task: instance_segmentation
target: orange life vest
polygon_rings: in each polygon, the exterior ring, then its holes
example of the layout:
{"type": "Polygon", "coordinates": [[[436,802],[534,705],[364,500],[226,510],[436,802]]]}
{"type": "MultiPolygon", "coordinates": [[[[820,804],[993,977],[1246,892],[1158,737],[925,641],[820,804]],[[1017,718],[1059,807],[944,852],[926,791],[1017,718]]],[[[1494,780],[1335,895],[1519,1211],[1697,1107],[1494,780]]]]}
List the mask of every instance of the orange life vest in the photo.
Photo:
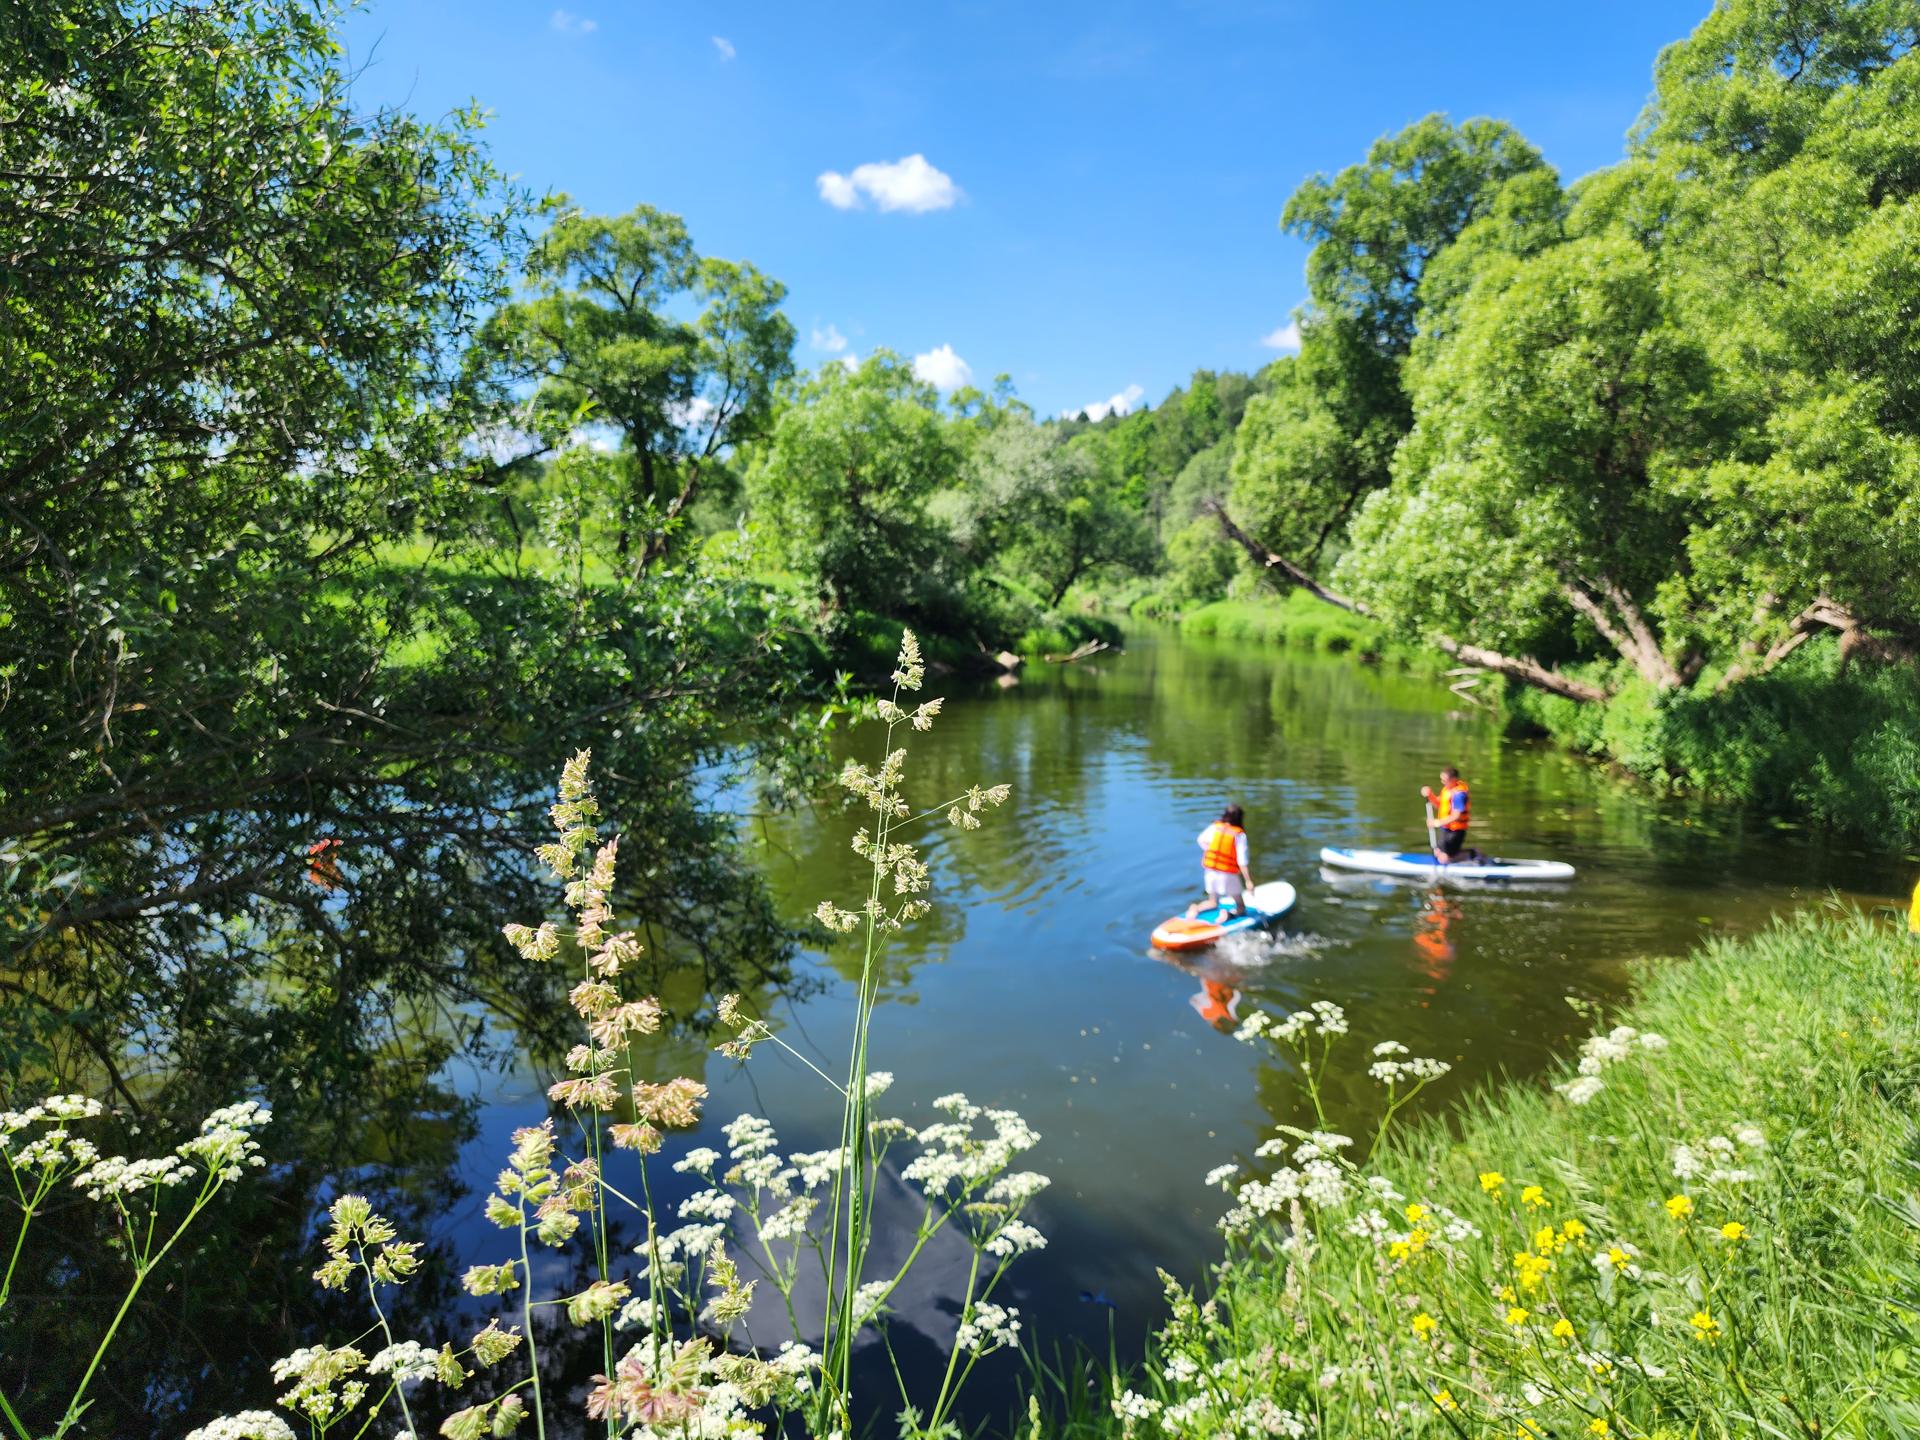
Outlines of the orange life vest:
{"type": "Polygon", "coordinates": [[[1236,874],[1240,871],[1237,841],[1245,832],[1241,828],[1220,821],[1209,827],[1203,855],[1203,866],[1208,870],[1236,874]]]}
{"type": "Polygon", "coordinates": [[[1468,828],[1470,816],[1470,799],[1468,786],[1463,781],[1455,780],[1444,785],[1441,791],[1432,797],[1435,824],[1439,828],[1455,831],[1464,831],[1468,828]],[[1462,797],[1463,804],[1457,813],[1452,808],[1452,796],[1457,793],[1462,797]]]}

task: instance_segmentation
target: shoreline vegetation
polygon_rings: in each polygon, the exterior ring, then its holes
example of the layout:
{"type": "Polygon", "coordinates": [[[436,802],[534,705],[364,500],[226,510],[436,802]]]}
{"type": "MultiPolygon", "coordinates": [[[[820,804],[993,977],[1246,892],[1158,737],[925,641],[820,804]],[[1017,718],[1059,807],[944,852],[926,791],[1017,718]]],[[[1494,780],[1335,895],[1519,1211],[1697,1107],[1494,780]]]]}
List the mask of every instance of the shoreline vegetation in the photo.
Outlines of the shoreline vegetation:
{"type": "Polygon", "coordinates": [[[1414,673],[1464,678],[1470,682],[1462,702],[1494,710],[1511,734],[1543,737],[1572,752],[1614,765],[1660,793],[1692,795],[1744,809],[1782,824],[1831,830],[1880,851],[1920,858],[1920,676],[1908,667],[1850,666],[1840,639],[1817,638],[1768,673],[1733,691],[1669,693],[1631,683],[1597,707],[1496,678],[1402,637],[1376,622],[1327,606],[1301,589],[1280,596],[1215,601],[1187,611],[1172,620],[1183,635],[1350,657],[1365,664],[1393,664],[1414,673]]]}
{"type": "MultiPolygon", "coordinates": [[[[1836,908],[1786,919],[1754,937],[1711,942],[1683,959],[1643,963],[1636,997],[1543,1082],[1505,1082],[1367,1144],[1394,1089],[1416,1065],[1388,1040],[1373,1047],[1383,1095],[1359,1113],[1327,1113],[1308,1130],[1283,1129],[1252,1155],[1227,1156],[1207,1181],[1221,1187],[1228,1256],[1201,1292],[1168,1285],[1170,1317],[1139,1366],[1113,1375],[1086,1365],[1038,1373],[1047,1435],[1073,1440],[1102,1436],[1554,1437],[1890,1437],[1920,1432],[1920,1130],[1920,951],[1883,918],[1836,908]]],[[[1239,1038],[1287,1052],[1308,1084],[1328,1045],[1373,1045],[1368,1017],[1318,1005],[1295,1015],[1244,1017],[1239,1038]]]]}

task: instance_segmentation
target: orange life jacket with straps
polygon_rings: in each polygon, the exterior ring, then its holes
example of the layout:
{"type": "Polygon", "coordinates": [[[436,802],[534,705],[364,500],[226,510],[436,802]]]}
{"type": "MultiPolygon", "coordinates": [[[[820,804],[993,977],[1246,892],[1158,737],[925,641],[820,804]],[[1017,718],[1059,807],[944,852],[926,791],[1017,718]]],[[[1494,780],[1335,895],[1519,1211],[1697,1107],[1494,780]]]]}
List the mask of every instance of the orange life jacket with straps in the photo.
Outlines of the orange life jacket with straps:
{"type": "Polygon", "coordinates": [[[1445,784],[1440,792],[1431,797],[1436,827],[1454,831],[1463,831],[1467,829],[1470,821],[1470,797],[1468,785],[1457,779],[1445,784]],[[1461,797],[1462,803],[1457,812],[1453,808],[1452,798],[1456,793],[1461,797]]]}
{"type": "Polygon", "coordinates": [[[1239,873],[1238,840],[1245,832],[1240,828],[1219,820],[1209,827],[1203,854],[1203,865],[1208,870],[1234,874],[1239,873]]]}

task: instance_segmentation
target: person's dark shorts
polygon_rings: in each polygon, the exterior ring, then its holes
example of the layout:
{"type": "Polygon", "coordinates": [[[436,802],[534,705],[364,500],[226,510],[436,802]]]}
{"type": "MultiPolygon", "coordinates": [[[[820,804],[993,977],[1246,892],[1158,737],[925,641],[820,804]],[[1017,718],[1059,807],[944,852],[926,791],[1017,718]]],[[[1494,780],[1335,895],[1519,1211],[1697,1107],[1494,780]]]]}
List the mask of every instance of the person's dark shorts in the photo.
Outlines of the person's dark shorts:
{"type": "Polygon", "coordinates": [[[1437,828],[1434,832],[1434,842],[1436,850],[1450,858],[1458,857],[1461,853],[1465,842],[1465,831],[1437,828]]]}

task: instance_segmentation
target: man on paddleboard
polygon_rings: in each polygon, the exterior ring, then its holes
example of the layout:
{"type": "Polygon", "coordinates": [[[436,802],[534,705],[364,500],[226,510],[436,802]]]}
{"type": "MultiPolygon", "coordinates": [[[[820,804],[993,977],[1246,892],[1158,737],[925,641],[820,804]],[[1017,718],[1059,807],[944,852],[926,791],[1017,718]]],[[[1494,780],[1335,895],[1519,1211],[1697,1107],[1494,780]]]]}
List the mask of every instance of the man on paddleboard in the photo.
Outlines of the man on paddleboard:
{"type": "Polygon", "coordinates": [[[1449,764],[1440,771],[1441,787],[1439,793],[1424,785],[1420,792],[1429,807],[1428,825],[1430,841],[1436,861],[1442,866],[1463,859],[1476,863],[1484,858],[1477,849],[1464,846],[1470,820],[1470,791],[1457,769],[1449,764]]]}
{"type": "Polygon", "coordinates": [[[1246,892],[1253,888],[1249,868],[1249,851],[1242,808],[1238,804],[1228,803],[1218,820],[1199,833],[1197,842],[1202,851],[1206,900],[1193,903],[1187,911],[1188,918],[1196,917],[1203,904],[1211,901],[1223,907],[1231,900],[1239,914],[1247,912],[1246,892]]]}

